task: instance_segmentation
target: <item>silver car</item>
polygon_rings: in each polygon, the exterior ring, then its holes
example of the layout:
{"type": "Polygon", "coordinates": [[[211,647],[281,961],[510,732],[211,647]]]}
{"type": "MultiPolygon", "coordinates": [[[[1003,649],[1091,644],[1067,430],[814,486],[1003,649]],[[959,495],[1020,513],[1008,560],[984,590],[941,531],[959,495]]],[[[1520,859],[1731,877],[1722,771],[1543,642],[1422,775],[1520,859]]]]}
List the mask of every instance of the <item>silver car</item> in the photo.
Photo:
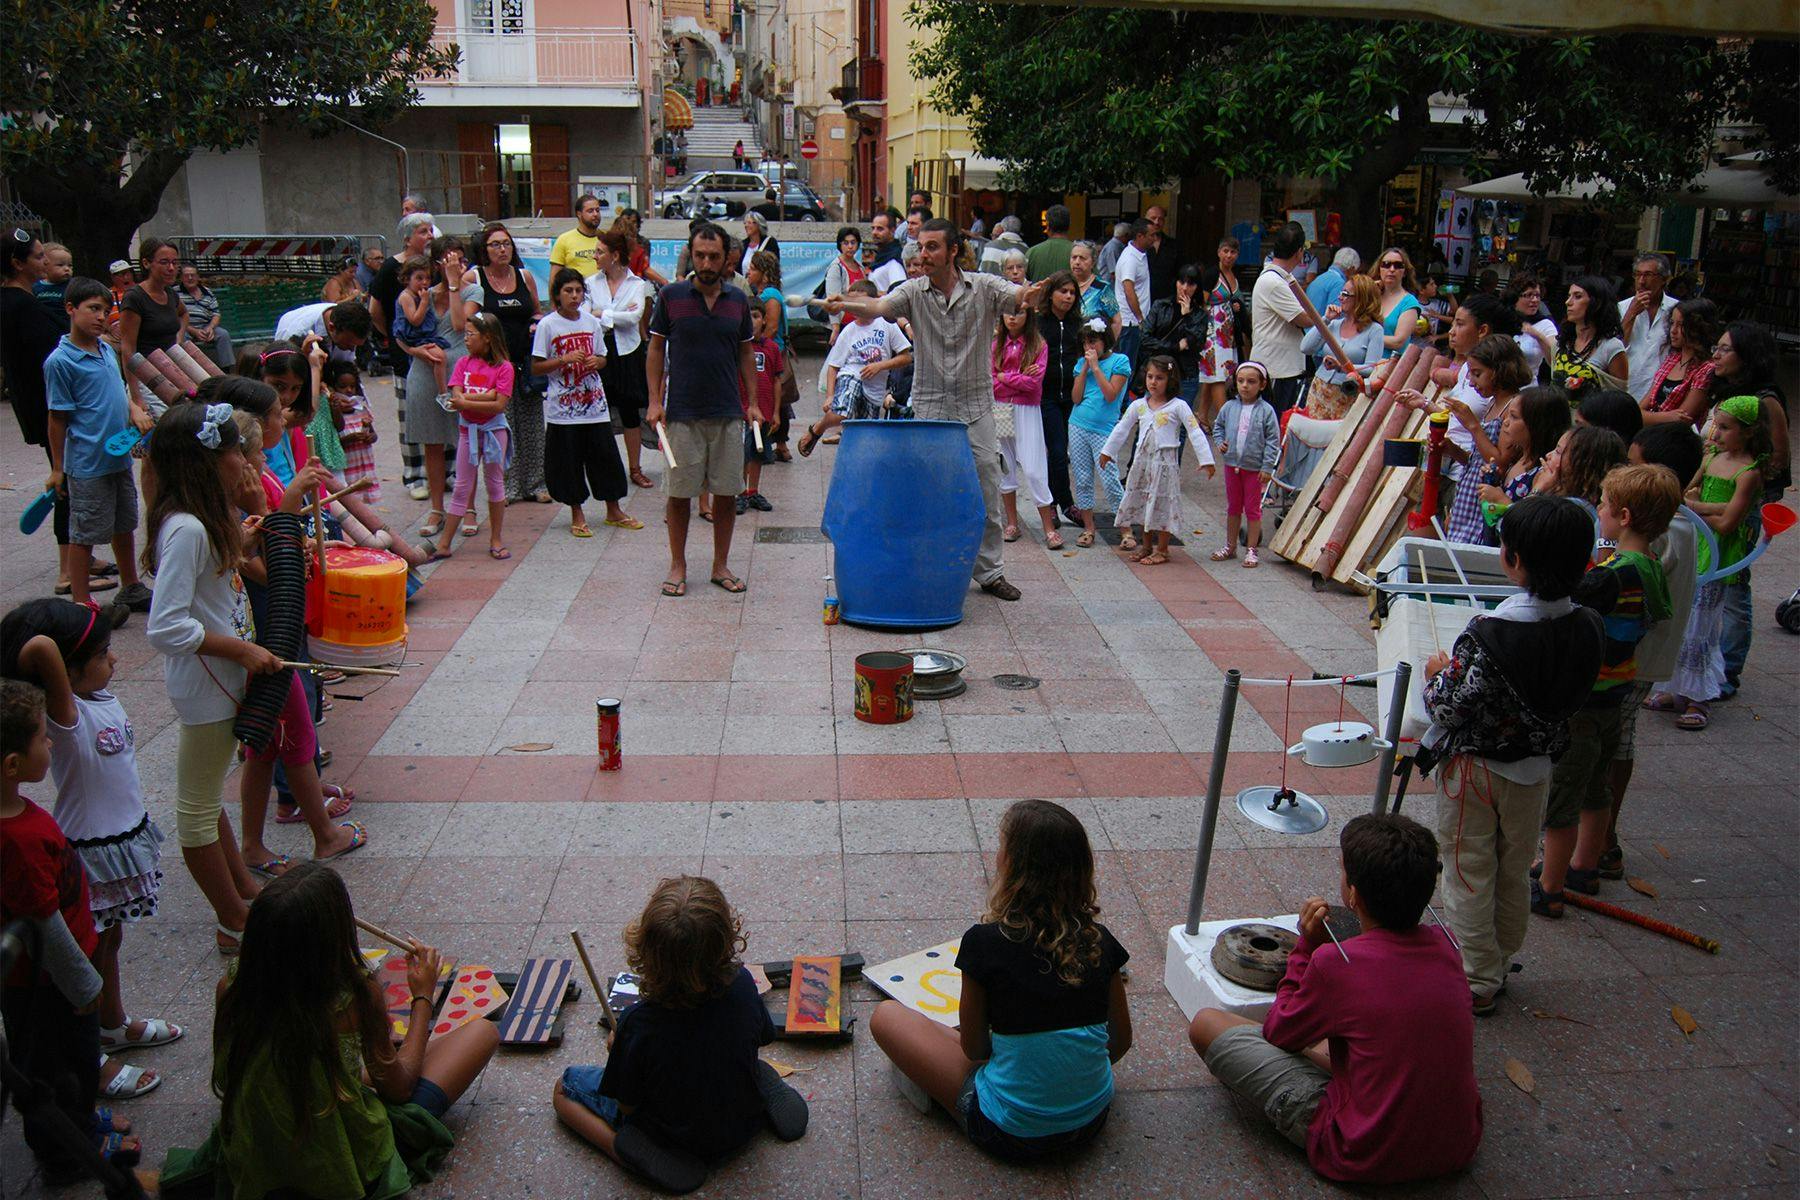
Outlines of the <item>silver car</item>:
{"type": "Polygon", "coordinates": [[[658,201],[658,211],[663,217],[681,219],[713,210],[719,204],[724,204],[724,215],[738,216],[764,201],[771,183],[762,174],[748,171],[715,170],[694,173],[661,194],[658,201]],[[704,196],[707,203],[703,206],[700,198],[704,196]]]}

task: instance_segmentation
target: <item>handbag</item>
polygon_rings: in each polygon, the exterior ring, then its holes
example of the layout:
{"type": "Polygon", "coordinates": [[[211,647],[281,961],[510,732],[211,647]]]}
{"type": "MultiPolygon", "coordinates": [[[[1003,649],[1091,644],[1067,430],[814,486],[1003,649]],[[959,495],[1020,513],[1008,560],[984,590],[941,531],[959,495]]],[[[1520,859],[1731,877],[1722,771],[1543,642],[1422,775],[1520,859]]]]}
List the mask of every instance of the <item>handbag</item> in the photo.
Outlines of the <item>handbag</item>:
{"type": "Polygon", "coordinates": [[[1010,438],[1015,436],[1016,430],[1014,404],[995,401],[993,408],[995,432],[997,438],[1010,438]]]}
{"type": "Polygon", "coordinates": [[[798,403],[800,394],[793,363],[793,355],[784,355],[783,370],[779,379],[778,393],[780,404],[786,409],[798,403]]]}

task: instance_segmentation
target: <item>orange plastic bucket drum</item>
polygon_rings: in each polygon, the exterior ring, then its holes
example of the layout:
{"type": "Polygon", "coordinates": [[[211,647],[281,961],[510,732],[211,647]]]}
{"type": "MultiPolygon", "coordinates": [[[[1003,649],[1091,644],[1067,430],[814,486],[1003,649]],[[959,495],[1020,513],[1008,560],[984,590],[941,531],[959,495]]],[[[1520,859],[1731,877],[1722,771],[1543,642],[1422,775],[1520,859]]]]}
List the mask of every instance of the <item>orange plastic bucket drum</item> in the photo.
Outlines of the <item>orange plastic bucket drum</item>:
{"type": "Polygon", "coordinates": [[[316,590],[315,627],[312,632],[312,653],[316,659],[347,665],[368,665],[391,661],[401,654],[408,634],[405,619],[407,564],[400,557],[380,549],[353,547],[329,547],[326,552],[326,571],[323,587],[316,590]]]}

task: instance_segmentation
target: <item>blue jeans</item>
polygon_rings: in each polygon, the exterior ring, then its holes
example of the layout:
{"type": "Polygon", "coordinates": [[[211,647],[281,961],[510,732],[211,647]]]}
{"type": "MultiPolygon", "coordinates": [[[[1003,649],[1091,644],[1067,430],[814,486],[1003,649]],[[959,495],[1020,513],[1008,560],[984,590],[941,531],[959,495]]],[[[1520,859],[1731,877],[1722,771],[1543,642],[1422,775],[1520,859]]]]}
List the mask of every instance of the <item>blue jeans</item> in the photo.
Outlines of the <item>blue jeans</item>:
{"type": "Polygon", "coordinates": [[[1721,649],[1724,662],[1725,696],[1733,694],[1738,690],[1741,673],[1747,659],[1752,639],[1752,604],[1750,571],[1740,572],[1738,581],[1725,586],[1723,596],[1723,626],[1721,640],[1721,649]]]}
{"type": "Polygon", "coordinates": [[[1117,352],[1126,356],[1130,362],[1134,378],[1138,364],[1141,345],[1141,326],[1131,325],[1122,327],[1116,348],[1117,352]]]}
{"type": "Polygon", "coordinates": [[[564,1095],[590,1111],[616,1130],[623,1125],[624,1119],[617,1101],[611,1097],[601,1095],[598,1089],[604,1068],[596,1065],[566,1067],[561,1077],[562,1090],[564,1095]]]}

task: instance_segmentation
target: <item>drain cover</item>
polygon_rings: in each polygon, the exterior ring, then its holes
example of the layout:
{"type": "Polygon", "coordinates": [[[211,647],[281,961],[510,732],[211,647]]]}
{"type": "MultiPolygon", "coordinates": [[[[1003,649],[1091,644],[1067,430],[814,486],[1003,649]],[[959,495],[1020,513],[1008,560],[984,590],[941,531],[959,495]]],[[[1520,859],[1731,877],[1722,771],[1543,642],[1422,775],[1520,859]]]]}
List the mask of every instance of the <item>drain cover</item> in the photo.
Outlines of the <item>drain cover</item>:
{"type": "Polygon", "coordinates": [[[1251,922],[1232,926],[1222,931],[1215,942],[1211,956],[1212,964],[1225,979],[1256,991],[1273,992],[1284,975],[1288,956],[1298,942],[1293,932],[1271,924],[1251,922]]]}
{"type": "Polygon", "coordinates": [[[1019,674],[1000,674],[992,677],[993,683],[1002,689],[1011,690],[1030,690],[1038,688],[1041,681],[1035,677],[1019,674]]]}
{"type": "Polygon", "coordinates": [[[820,529],[813,527],[760,526],[754,540],[759,543],[792,544],[823,544],[829,540],[820,529]]]}

